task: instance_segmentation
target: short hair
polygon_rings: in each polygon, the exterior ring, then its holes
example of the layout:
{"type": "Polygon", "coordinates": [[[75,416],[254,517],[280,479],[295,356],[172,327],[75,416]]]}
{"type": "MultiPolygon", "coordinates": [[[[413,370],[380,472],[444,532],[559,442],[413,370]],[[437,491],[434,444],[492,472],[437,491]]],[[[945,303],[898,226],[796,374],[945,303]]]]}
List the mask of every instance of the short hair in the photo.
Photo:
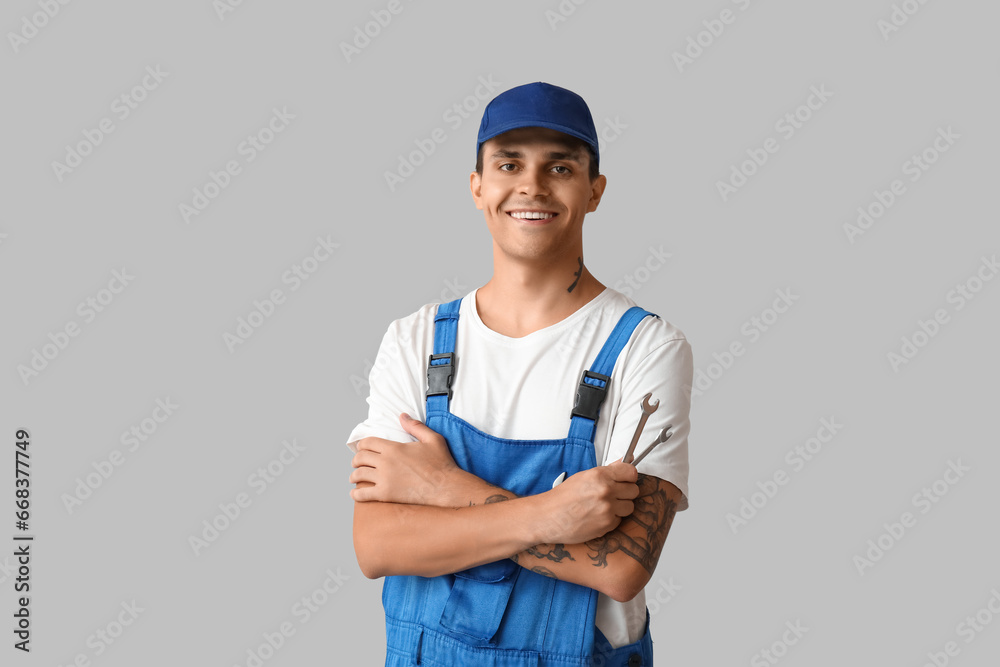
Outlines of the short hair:
{"type": "MultiPolygon", "coordinates": [[[[589,177],[590,181],[594,181],[600,175],[598,159],[590,145],[578,138],[570,135],[566,135],[560,139],[565,142],[567,146],[574,150],[585,148],[589,159],[589,177]]],[[[475,169],[476,173],[482,176],[483,170],[483,161],[484,149],[486,142],[480,147],[477,157],[475,169]]]]}

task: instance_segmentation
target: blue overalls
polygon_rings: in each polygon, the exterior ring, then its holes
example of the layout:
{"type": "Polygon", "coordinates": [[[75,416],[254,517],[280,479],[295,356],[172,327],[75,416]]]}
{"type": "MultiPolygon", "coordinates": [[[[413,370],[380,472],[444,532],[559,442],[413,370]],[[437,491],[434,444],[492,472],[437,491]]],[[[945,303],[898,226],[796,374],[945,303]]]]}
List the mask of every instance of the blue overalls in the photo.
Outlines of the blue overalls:
{"type": "MultiPolygon", "coordinates": [[[[432,667],[633,667],[653,665],[648,613],[644,637],[635,643],[614,650],[595,626],[597,590],[540,575],[506,559],[452,574],[434,577],[386,576],[383,591],[387,636],[386,667],[421,665],[432,667]]],[[[449,406],[457,363],[455,352],[460,299],[439,306],[435,319],[434,351],[428,366],[426,425],[446,438],[457,465],[481,478],[524,497],[549,490],[555,478],[564,471],[569,475],[597,466],[593,441],[597,418],[616,359],[640,320],[652,314],[634,306],[622,316],[589,370],[584,372],[566,439],[516,440],[493,437],[450,413],[449,406]]]]}

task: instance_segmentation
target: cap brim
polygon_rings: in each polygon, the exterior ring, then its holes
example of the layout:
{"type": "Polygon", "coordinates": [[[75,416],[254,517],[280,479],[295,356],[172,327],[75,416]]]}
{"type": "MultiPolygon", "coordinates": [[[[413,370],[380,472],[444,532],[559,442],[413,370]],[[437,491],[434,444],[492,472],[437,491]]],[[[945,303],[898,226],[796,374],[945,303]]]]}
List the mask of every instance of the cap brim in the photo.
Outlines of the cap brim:
{"type": "Polygon", "coordinates": [[[573,129],[563,125],[549,121],[533,120],[525,120],[521,121],[512,121],[499,126],[495,131],[491,131],[488,136],[482,139],[477,146],[477,154],[482,144],[500,135],[513,130],[529,127],[540,127],[557,131],[574,137],[582,141],[593,149],[596,156],[598,148],[591,143],[589,138],[573,129]]]}

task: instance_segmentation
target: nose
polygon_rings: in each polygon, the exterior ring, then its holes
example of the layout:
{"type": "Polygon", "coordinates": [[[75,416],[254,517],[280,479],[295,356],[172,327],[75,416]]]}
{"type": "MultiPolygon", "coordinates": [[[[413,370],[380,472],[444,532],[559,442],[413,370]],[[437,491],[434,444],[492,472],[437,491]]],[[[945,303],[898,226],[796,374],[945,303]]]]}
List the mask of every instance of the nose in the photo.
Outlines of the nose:
{"type": "Polygon", "coordinates": [[[538,168],[530,167],[522,170],[517,186],[520,194],[533,197],[546,196],[549,194],[545,170],[538,168]]]}

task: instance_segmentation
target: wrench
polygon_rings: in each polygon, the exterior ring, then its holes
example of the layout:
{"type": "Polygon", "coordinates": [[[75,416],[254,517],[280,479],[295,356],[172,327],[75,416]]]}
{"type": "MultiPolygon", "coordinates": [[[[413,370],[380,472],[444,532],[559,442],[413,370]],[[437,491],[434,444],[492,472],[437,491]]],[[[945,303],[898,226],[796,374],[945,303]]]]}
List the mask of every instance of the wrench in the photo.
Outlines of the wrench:
{"type": "MultiPolygon", "coordinates": [[[[656,446],[665,442],[674,434],[668,431],[672,428],[672,423],[664,428],[656,439],[631,462],[633,466],[637,466],[656,446]]],[[[555,479],[552,485],[553,489],[560,484],[566,479],[566,474],[564,471],[555,479]]]]}
{"type": "MultiPolygon", "coordinates": [[[[648,400],[652,397],[652,393],[647,393],[641,402],[642,414],[631,442],[622,462],[631,462],[631,458],[637,443],[648,417],[657,410],[660,402],[657,398],[656,404],[651,404],[648,400]]],[[[564,471],[553,481],[552,486],[553,489],[562,483],[566,478],[566,474],[564,471]]],[[[644,456],[650,450],[646,450],[641,456],[644,456]]],[[[671,428],[668,425],[667,429],[671,428]]]]}
{"type": "Polygon", "coordinates": [[[674,434],[668,431],[672,428],[672,424],[665,427],[654,441],[640,454],[632,461],[633,466],[637,466],[656,446],[665,442],[674,434]]]}
{"type": "Polygon", "coordinates": [[[641,402],[642,414],[630,444],[625,454],[622,459],[622,462],[631,463],[633,459],[633,454],[638,441],[648,417],[657,410],[660,402],[657,398],[656,404],[651,404],[649,400],[653,394],[647,393],[641,402]]]}

